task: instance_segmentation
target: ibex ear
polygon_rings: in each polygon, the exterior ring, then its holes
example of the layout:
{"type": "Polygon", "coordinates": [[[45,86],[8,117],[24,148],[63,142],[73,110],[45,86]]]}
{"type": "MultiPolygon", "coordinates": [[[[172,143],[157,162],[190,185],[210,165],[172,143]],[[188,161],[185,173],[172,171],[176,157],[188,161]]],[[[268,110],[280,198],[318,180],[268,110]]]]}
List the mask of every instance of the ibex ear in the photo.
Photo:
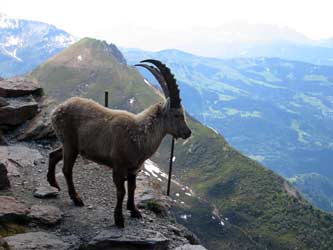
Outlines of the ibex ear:
{"type": "Polygon", "coordinates": [[[167,98],[164,104],[163,108],[163,112],[166,112],[170,110],[170,98],[167,98]]]}

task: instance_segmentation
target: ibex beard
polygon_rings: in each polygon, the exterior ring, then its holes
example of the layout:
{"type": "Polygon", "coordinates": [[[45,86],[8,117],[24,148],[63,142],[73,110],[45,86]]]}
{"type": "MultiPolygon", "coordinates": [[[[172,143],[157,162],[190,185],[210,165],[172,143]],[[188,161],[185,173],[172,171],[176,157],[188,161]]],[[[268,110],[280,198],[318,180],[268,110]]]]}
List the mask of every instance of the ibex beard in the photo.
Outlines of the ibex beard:
{"type": "Polygon", "coordinates": [[[186,122],[185,113],[182,106],[177,83],[169,68],[159,61],[148,59],[135,66],[142,66],[149,70],[159,82],[165,96],[165,102],[155,104],[138,114],[134,114],[127,111],[108,109],[91,100],[78,97],[71,98],[58,106],[53,112],[51,116],[52,125],[62,146],[50,153],[47,179],[51,186],[60,189],[55,177],[55,168],[57,163],[63,159],[63,172],[67,183],[69,196],[76,206],[83,206],[84,203],[75,189],[73,181],[73,167],[78,154],[92,161],[111,167],[113,172],[113,180],[116,187],[117,197],[117,202],[114,213],[115,224],[119,227],[124,227],[124,220],[122,210],[122,205],[125,194],[125,183],[127,179],[128,193],[127,208],[130,212],[132,217],[142,218],[141,214],[134,202],[134,197],[136,186],[136,177],[146,159],[150,158],[157,150],[162,140],[167,134],[185,139],[191,136],[191,131],[186,122]],[[155,66],[143,64],[145,61],[155,66]]]}

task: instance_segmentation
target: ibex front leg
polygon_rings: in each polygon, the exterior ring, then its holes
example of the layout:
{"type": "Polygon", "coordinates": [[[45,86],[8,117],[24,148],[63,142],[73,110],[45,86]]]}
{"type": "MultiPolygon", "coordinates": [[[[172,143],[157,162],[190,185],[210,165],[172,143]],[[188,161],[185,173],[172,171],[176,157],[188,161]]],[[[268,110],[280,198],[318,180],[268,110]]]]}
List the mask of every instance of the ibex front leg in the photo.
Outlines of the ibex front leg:
{"type": "Polygon", "coordinates": [[[125,180],[122,176],[118,176],[114,170],[113,175],[113,180],[116,186],[117,194],[117,202],[116,207],[114,213],[114,217],[115,225],[120,228],[123,228],[124,226],[124,220],[122,210],[122,206],[125,194],[126,193],[124,184],[125,180]]]}
{"type": "Polygon", "coordinates": [[[140,212],[137,208],[134,201],[136,185],[136,175],[134,174],[128,174],[128,194],[127,209],[130,210],[131,214],[131,217],[142,219],[142,216],[140,212]]]}

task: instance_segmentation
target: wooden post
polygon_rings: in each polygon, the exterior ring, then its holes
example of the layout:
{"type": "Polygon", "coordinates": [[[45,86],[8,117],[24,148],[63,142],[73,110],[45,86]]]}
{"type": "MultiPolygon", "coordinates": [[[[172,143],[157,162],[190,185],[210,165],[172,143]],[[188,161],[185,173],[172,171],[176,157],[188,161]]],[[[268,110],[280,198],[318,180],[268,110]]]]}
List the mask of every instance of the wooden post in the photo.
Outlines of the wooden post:
{"type": "Polygon", "coordinates": [[[168,181],[167,192],[167,196],[170,196],[170,189],[171,183],[172,169],[173,165],[174,149],[174,145],[175,141],[174,137],[172,137],[171,150],[169,165],[169,172],[168,181]]]}
{"type": "Polygon", "coordinates": [[[108,107],[108,91],[105,91],[105,107],[108,107]]]}

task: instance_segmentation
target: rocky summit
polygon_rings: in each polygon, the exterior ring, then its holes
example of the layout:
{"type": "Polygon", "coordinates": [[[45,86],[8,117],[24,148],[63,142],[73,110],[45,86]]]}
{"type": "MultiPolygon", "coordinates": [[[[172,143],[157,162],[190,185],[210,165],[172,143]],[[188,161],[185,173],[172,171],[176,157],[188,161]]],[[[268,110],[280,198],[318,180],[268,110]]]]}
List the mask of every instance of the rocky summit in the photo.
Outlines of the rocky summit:
{"type": "MultiPolygon", "coordinates": [[[[116,201],[116,191],[112,179],[112,173],[108,167],[99,165],[82,158],[78,159],[74,169],[75,183],[85,202],[86,206],[79,208],[75,206],[69,198],[61,166],[58,166],[56,176],[62,189],[58,191],[48,185],[46,179],[48,156],[50,150],[58,146],[58,142],[44,131],[52,129],[48,120],[51,110],[47,97],[34,93],[35,89],[29,87],[27,92],[15,92],[18,88],[20,82],[15,82],[12,89],[6,88],[12,96],[4,95],[3,103],[10,103],[12,98],[24,98],[28,96],[35,102],[37,107],[36,111],[29,111],[21,123],[9,124],[8,119],[1,119],[0,123],[5,129],[5,140],[9,143],[0,147],[0,250],[41,250],[48,249],[61,250],[80,249],[91,250],[95,249],[126,250],[132,249],[153,250],[170,250],[194,244],[200,244],[196,236],[182,225],[176,223],[170,212],[172,200],[163,195],[157,179],[142,172],[137,180],[137,190],[136,199],[143,215],[143,220],[132,219],[129,213],[125,213],[126,224],[124,229],[119,229],[114,226],[113,211],[116,201]]],[[[6,117],[17,116],[17,112],[12,110],[12,114],[8,113],[6,117]]],[[[24,80],[25,84],[30,81],[24,80]]]]}

